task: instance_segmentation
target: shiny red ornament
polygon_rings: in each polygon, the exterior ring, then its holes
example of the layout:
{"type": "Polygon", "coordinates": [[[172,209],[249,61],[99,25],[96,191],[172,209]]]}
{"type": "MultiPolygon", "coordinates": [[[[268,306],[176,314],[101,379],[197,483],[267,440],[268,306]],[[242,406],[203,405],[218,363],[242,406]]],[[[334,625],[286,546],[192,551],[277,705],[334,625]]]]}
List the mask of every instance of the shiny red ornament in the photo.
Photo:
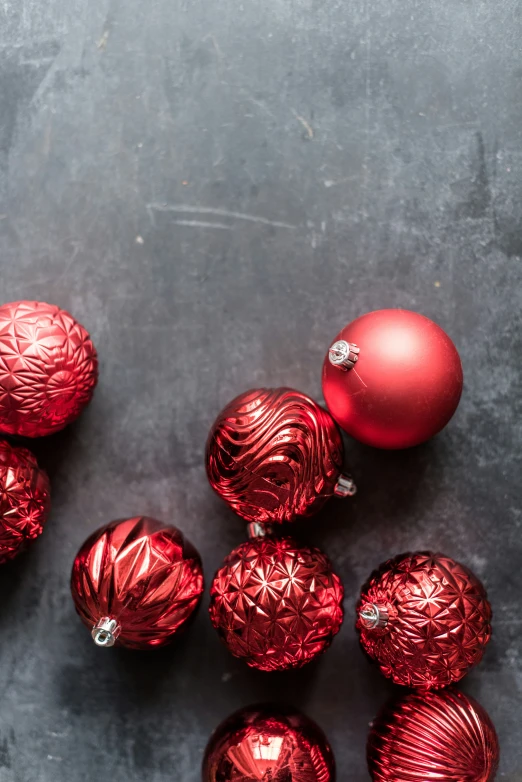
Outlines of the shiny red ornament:
{"type": "Polygon", "coordinates": [[[136,517],[129,519],[115,521],[98,530],[84,543],[75,559],[72,572],[71,587],[75,607],[83,622],[90,629],[96,645],[108,647],[116,644],[139,650],[168,644],[193,613],[200,601],[204,587],[201,561],[198,553],[177,528],[148,517],[136,517]]]}
{"type": "Polygon", "coordinates": [[[368,740],[367,753],[369,772],[374,782],[474,782],[489,782],[494,779],[499,760],[499,746],[495,729],[487,713],[476,701],[460,692],[450,689],[441,693],[409,694],[385,708],[374,723],[368,740]]]}
{"type": "Polygon", "coordinates": [[[237,712],[222,723],[212,736],[207,747],[203,763],[202,782],[335,782],[335,764],[332,751],[322,730],[312,721],[304,715],[281,707],[255,706],[237,712]]]}
{"type": "Polygon", "coordinates": [[[264,523],[290,522],[297,518],[315,514],[332,495],[349,496],[355,494],[355,486],[349,477],[341,474],[343,459],[343,443],[338,429],[330,414],[304,394],[289,388],[254,389],[241,394],[226,406],[218,416],[209,434],[206,453],[207,476],[213,489],[232,509],[246,520],[264,523]]]}
{"type": "Polygon", "coordinates": [[[333,417],[346,432],[363,443],[384,449],[399,449],[417,445],[433,437],[449,422],[459,404],[463,383],[463,374],[459,355],[451,339],[437,324],[420,314],[404,310],[391,309],[371,312],[351,322],[337,335],[325,359],[323,369],[323,393],[328,408],[333,417]]]}
{"type": "Polygon", "coordinates": [[[373,573],[363,588],[357,608],[357,627],[364,650],[378,663],[383,674],[398,684],[427,690],[441,688],[458,681],[475,665],[480,661],[491,635],[491,608],[483,585],[466,567],[443,555],[424,552],[402,555],[388,561],[373,573]]]}
{"type": "Polygon", "coordinates": [[[300,667],[325,651],[340,628],[343,620],[343,587],[329,560],[319,549],[301,546],[289,538],[260,537],[247,541],[230,553],[217,573],[211,586],[210,618],[214,626],[232,654],[245,660],[249,666],[265,671],[282,670],[300,667]]]}
{"type": "Polygon", "coordinates": [[[51,434],[61,429],[74,420],[91,398],[97,381],[97,354],[88,333],[70,314],[56,306],[42,302],[18,301],[0,306],[0,431],[7,434],[35,437],[51,434]]]}
{"type": "Polygon", "coordinates": [[[50,510],[50,484],[46,473],[39,467],[33,454],[25,448],[13,447],[6,441],[0,441],[0,564],[10,560],[23,550],[28,542],[38,537],[42,532],[50,510]]]}

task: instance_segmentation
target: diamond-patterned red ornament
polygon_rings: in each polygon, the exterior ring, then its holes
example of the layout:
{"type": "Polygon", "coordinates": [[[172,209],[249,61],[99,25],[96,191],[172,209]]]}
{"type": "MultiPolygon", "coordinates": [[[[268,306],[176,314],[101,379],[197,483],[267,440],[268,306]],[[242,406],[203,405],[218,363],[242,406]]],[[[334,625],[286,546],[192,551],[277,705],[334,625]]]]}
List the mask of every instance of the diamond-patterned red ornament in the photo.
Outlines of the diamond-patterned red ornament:
{"type": "Polygon", "coordinates": [[[448,557],[427,552],[402,555],[388,561],[375,571],[363,588],[357,608],[357,627],[364,650],[378,663],[383,674],[398,684],[424,689],[441,688],[458,681],[475,665],[480,661],[491,634],[491,609],[484,587],[469,569],[448,557]]]}
{"type": "Polygon", "coordinates": [[[41,534],[50,509],[50,488],[48,476],[38,465],[35,456],[25,448],[13,447],[6,441],[0,441],[0,564],[11,559],[23,550],[27,543],[41,534]]]}
{"type": "Polygon", "coordinates": [[[329,560],[319,549],[301,546],[289,538],[261,537],[247,541],[230,553],[216,575],[211,587],[210,615],[212,623],[233,655],[243,658],[249,666],[267,671],[301,667],[326,649],[340,628],[343,618],[343,587],[329,560]]]}
{"type": "Polygon", "coordinates": [[[97,354],[88,333],[70,314],[56,306],[42,302],[18,301],[0,306],[0,429],[3,433],[32,437],[47,435],[59,430],[74,420],[91,398],[97,381],[97,354]]]}

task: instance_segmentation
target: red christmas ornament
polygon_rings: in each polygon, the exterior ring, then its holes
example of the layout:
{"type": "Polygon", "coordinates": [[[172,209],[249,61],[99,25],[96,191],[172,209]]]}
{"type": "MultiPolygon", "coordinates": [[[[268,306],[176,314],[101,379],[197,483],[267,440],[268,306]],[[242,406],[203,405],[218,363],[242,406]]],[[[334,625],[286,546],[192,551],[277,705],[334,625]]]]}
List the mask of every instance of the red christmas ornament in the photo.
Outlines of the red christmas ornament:
{"type": "Polygon", "coordinates": [[[50,488],[48,476],[38,465],[32,453],[25,448],[13,447],[6,441],[0,441],[0,564],[14,557],[23,550],[28,542],[38,537],[42,532],[50,510],[50,488]]]}
{"type": "Polygon", "coordinates": [[[360,633],[360,640],[365,650],[378,664],[383,674],[398,684],[423,689],[441,688],[458,681],[475,665],[480,661],[491,634],[491,608],[484,588],[480,582],[466,567],[443,555],[424,552],[402,555],[388,561],[372,574],[369,581],[364,585],[358,605],[356,626],[360,633]]]}
{"type": "Polygon", "coordinates": [[[441,693],[409,694],[387,707],[375,721],[369,737],[367,750],[368,766],[373,782],[425,782],[429,780],[444,782],[489,782],[494,779],[499,759],[499,746],[494,726],[484,709],[471,698],[455,690],[448,690],[441,693]]]}
{"type": "Polygon", "coordinates": [[[98,530],[84,543],[74,561],[71,583],[72,594],[76,609],[85,625],[90,629],[96,645],[107,647],[116,644],[136,649],[143,649],[166,645],[187,621],[199,604],[204,588],[202,567],[199,555],[178,529],[148,517],[136,517],[129,519],[115,521],[98,530]]]}
{"type": "Polygon", "coordinates": [[[343,446],[341,436],[331,416],[306,395],[289,388],[249,390],[230,402],[218,416],[209,434],[206,455],[207,474],[212,488],[245,520],[265,523],[290,522],[301,516],[310,516],[317,512],[333,494],[343,497],[354,495],[356,489],[352,480],[341,473],[343,458],[343,446]]]}
{"type": "Polygon", "coordinates": [[[318,726],[302,714],[279,707],[257,706],[241,710],[222,723],[211,737],[204,756],[202,782],[275,782],[335,782],[335,764],[333,754],[325,736],[318,726]]]}
{"type": "Polygon", "coordinates": [[[448,423],[457,408],[462,391],[463,377],[461,363],[457,350],[449,337],[437,324],[420,314],[404,310],[390,310],[371,312],[351,322],[338,334],[325,359],[323,369],[323,393],[329,410],[336,421],[347,433],[364,443],[380,448],[393,449],[410,447],[430,439],[448,423]]]}
{"type": "Polygon", "coordinates": [[[258,537],[242,544],[228,555],[211,586],[210,618],[218,633],[233,655],[243,658],[249,666],[266,671],[296,668],[308,663],[327,648],[343,622],[343,587],[329,560],[319,549],[301,546],[289,538],[258,537]]]}
{"type": "Polygon", "coordinates": [[[19,301],[0,306],[0,432],[30,437],[42,436],[56,432],[74,420],[91,398],[97,381],[97,355],[88,333],[70,314],[58,307],[41,302],[19,301]]]}

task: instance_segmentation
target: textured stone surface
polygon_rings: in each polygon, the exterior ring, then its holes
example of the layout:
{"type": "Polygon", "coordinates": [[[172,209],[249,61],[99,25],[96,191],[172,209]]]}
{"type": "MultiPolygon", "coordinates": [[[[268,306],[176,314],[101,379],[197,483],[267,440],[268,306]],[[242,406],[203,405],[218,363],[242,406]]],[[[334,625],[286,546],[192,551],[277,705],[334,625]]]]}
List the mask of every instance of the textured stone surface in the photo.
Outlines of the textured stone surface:
{"type": "Polygon", "coordinates": [[[354,602],[370,570],[392,554],[425,548],[441,551],[470,566],[487,587],[494,611],[493,636],[482,663],[461,685],[488,710],[500,733],[502,781],[519,782],[522,775],[520,613],[522,587],[521,440],[522,77],[520,4],[516,1],[330,0],[269,0],[265,3],[113,0],[9,0],[0,7],[0,300],[43,299],[67,308],[89,331],[100,354],[100,381],[92,404],[77,424],[36,447],[53,483],[53,510],[44,534],[24,557],[1,568],[0,782],[89,782],[101,773],[116,782],[198,782],[201,756],[210,731],[232,710],[261,699],[290,699],[324,727],[337,756],[341,780],[366,781],[365,744],[369,722],[386,699],[391,687],[362,656],[353,627],[354,602]],[[371,309],[398,306],[418,310],[445,327],[461,352],[466,380],[462,402],[452,423],[436,440],[407,453],[381,453],[349,442],[346,456],[360,487],[355,501],[331,501],[319,515],[291,533],[324,549],[345,583],[346,620],[330,651],[316,664],[286,675],[256,673],[227,654],[204,611],[173,649],[142,655],[94,648],[74,612],[67,585],[72,558],[86,535],[109,519],[146,513],[178,524],[202,553],[208,582],[225,555],[243,540],[242,526],[206,485],[203,454],[208,429],[223,404],[248,387],[288,385],[320,398],[322,359],[330,341],[346,322],[371,309]]]}

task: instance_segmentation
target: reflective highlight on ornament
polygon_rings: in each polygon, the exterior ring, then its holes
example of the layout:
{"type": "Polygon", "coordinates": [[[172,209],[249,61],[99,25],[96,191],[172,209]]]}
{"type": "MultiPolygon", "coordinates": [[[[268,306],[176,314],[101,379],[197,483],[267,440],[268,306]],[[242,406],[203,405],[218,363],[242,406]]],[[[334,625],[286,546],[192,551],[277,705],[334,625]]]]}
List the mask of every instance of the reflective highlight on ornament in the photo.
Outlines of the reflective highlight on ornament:
{"type": "Polygon", "coordinates": [[[76,609],[84,623],[91,631],[94,642],[99,646],[108,648],[116,644],[138,649],[161,646],[169,643],[190,618],[200,602],[204,588],[202,567],[199,554],[177,528],[148,517],[136,517],[113,522],[95,532],[83,545],[74,562],[71,581],[71,589],[76,609]]]}
{"type": "Polygon", "coordinates": [[[280,670],[301,667],[326,650],[339,630],[343,620],[343,587],[329,560],[319,549],[301,546],[291,539],[266,537],[247,541],[231,552],[216,575],[211,586],[210,618],[218,633],[233,655],[244,659],[249,666],[265,671],[280,670]]]}
{"type": "Polygon", "coordinates": [[[442,782],[489,782],[494,779],[499,760],[499,747],[495,729],[487,713],[476,701],[460,692],[450,689],[440,693],[409,694],[390,704],[373,723],[367,746],[368,768],[373,782],[425,782],[430,779],[442,782]]]}
{"type": "Polygon", "coordinates": [[[50,434],[59,430],[74,420],[91,399],[97,380],[98,367],[96,351],[87,331],[66,311],[44,302],[20,301],[0,306],[0,431],[7,434],[36,437],[50,434]]]}
{"type": "Polygon", "coordinates": [[[237,712],[221,724],[212,736],[207,747],[203,763],[202,782],[311,782],[335,782],[335,764],[333,754],[325,736],[318,726],[304,715],[280,706],[254,706],[237,712]]]}
{"type": "Polygon", "coordinates": [[[363,648],[378,664],[383,674],[398,684],[424,689],[441,688],[458,681],[481,659],[491,634],[491,609],[483,585],[466,567],[443,555],[423,552],[401,555],[388,561],[373,573],[363,588],[357,608],[357,627],[363,648]]]}
{"type": "Polygon", "coordinates": [[[332,495],[352,496],[356,490],[353,480],[341,474],[343,458],[343,445],[339,431],[330,415],[306,395],[289,388],[255,389],[240,395],[226,406],[217,418],[209,434],[206,452],[207,476],[212,487],[243,519],[265,523],[290,522],[300,517],[314,515],[332,495]]]}
{"type": "Polygon", "coordinates": [[[11,559],[24,550],[28,542],[38,537],[42,532],[50,510],[50,485],[46,472],[40,468],[34,455],[28,449],[12,446],[6,441],[0,441],[0,564],[11,559]]]}

